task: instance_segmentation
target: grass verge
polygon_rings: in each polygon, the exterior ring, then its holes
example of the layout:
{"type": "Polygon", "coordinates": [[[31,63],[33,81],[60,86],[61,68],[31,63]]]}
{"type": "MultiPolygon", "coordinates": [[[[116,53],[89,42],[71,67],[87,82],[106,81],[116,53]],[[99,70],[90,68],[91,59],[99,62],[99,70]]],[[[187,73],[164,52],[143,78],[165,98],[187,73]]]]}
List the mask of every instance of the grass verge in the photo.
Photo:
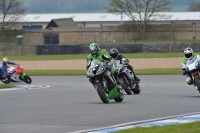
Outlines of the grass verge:
{"type": "Polygon", "coordinates": [[[0,84],[0,89],[11,88],[15,88],[17,87],[11,84],[0,84]]]}
{"type": "MultiPolygon", "coordinates": [[[[174,40],[167,39],[163,40],[159,40],[153,39],[155,40],[151,39],[153,40],[138,40],[137,39],[136,44],[146,43],[150,44],[148,43],[174,43],[174,40]]],[[[178,43],[198,43],[200,40],[199,40],[195,39],[197,40],[189,39],[179,39],[181,40],[176,39],[175,42],[178,43]]],[[[135,40],[119,40],[115,42],[116,44],[119,43],[128,44],[126,43],[135,44],[135,40]]],[[[113,45],[113,42],[109,42],[112,43],[113,45]]]]}
{"type": "Polygon", "coordinates": [[[130,129],[117,132],[114,133],[199,133],[200,131],[200,122],[195,122],[193,123],[184,124],[176,125],[163,126],[161,127],[157,126],[145,128],[139,127],[130,129]]]}
{"type": "MultiPolygon", "coordinates": [[[[7,57],[11,60],[16,60],[29,61],[46,60],[71,60],[82,59],[86,59],[86,58],[88,54],[76,54],[70,55],[72,54],[68,54],[66,55],[25,55],[27,56],[21,55],[0,55],[0,57],[1,59],[5,57],[7,57]]],[[[169,52],[167,53],[137,53],[123,54],[125,57],[130,58],[169,58],[182,57],[184,56],[182,52],[169,52]]],[[[200,52],[195,52],[198,54],[200,54],[200,52]]]]}
{"type": "MultiPolygon", "coordinates": [[[[73,75],[86,75],[86,71],[84,70],[26,70],[26,73],[31,76],[56,76],[73,75]]],[[[135,72],[137,75],[156,75],[173,74],[181,74],[181,69],[179,68],[170,68],[168,69],[136,69],[135,72]]]]}

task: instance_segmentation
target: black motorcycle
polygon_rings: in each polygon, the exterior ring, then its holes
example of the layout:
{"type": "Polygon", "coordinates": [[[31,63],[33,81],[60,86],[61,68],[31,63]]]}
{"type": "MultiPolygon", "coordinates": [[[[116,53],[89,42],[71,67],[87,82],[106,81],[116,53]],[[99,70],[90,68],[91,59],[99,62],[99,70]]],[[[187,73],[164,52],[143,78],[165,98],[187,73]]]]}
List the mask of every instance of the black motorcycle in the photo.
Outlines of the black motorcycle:
{"type": "Polygon", "coordinates": [[[118,72],[117,80],[119,84],[120,83],[125,92],[129,95],[133,93],[132,92],[135,94],[139,94],[141,91],[139,84],[139,82],[136,82],[134,78],[134,75],[131,70],[128,69],[126,64],[121,64],[119,60],[114,60],[114,66],[118,72]]]}

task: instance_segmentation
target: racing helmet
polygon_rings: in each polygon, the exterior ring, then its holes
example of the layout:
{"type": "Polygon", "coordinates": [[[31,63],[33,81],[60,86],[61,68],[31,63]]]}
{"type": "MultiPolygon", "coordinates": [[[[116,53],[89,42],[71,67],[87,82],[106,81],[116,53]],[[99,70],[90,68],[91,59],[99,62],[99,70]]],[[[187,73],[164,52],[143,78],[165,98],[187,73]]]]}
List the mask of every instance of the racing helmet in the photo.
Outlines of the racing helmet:
{"type": "Polygon", "coordinates": [[[93,55],[97,55],[99,51],[100,48],[99,48],[98,44],[94,43],[92,43],[91,45],[90,43],[89,49],[91,54],[93,55]]]}
{"type": "Polygon", "coordinates": [[[109,52],[110,56],[115,59],[117,58],[119,53],[117,49],[116,48],[112,48],[109,52]]]}
{"type": "Polygon", "coordinates": [[[187,59],[191,59],[193,55],[193,49],[189,47],[187,47],[186,49],[185,47],[184,54],[187,59]]]}
{"type": "Polygon", "coordinates": [[[10,60],[6,57],[4,57],[3,60],[4,63],[5,61],[6,65],[9,61],[10,60]]]}

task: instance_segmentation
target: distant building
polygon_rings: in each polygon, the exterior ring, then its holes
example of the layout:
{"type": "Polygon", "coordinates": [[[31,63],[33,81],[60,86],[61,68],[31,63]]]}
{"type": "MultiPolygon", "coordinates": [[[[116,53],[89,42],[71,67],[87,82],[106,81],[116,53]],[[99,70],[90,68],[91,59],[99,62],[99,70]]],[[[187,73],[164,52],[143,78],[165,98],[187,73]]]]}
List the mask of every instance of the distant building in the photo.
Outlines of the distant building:
{"type": "MultiPolygon", "coordinates": [[[[131,21],[129,17],[123,14],[122,15],[118,15],[107,13],[75,13],[67,14],[69,13],[63,14],[27,14],[23,17],[25,18],[17,23],[21,24],[23,29],[43,29],[48,28],[52,26],[64,27],[71,26],[76,26],[81,27],[79,26],[86,27],[100,27],[101,25],[106,26],[116,26],[121,24],[125,22],[131,21]]],[[[165,12],[161,14],[165,14],[170,16],[170,17],[163,19],[158,18],[153,21],[153,23],[162,23],[171,24],[175,22],[176,21],[183,21],[189,23],[187,24],[199,25],[200,23],[200,12],[165,12]]],[[[1,14],[0,16],[0,24],[1,22],[1,14]]]]}
{"type": "Polygon", "coordinates": [[[50,23],[47,25],[46,29],[55,28],[55,27],[58,28],[71,28],[78,27],[78,26],[74,21],[72,18],[63,18],[61,19],[52,19],[50,23]]]}

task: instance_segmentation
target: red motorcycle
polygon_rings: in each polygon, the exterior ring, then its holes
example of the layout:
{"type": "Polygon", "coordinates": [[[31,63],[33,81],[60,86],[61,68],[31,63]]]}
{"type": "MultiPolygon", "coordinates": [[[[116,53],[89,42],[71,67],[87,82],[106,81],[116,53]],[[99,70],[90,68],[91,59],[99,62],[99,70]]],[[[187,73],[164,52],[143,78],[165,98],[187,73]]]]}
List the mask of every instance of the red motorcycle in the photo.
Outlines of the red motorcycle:
{"type": "Polygon", "coordinates": [[[0,80],[5,83],[7,84],[11,82],[16,82],[23,81],[28,84],[29,84],[33,81],[32,80],[24,71],[23,67],[20,65],[12,65],[14,66],[10,66],[7,68],[7,72],[11,75],[9,78],[6,76],[1,76],[0,80]]]}

